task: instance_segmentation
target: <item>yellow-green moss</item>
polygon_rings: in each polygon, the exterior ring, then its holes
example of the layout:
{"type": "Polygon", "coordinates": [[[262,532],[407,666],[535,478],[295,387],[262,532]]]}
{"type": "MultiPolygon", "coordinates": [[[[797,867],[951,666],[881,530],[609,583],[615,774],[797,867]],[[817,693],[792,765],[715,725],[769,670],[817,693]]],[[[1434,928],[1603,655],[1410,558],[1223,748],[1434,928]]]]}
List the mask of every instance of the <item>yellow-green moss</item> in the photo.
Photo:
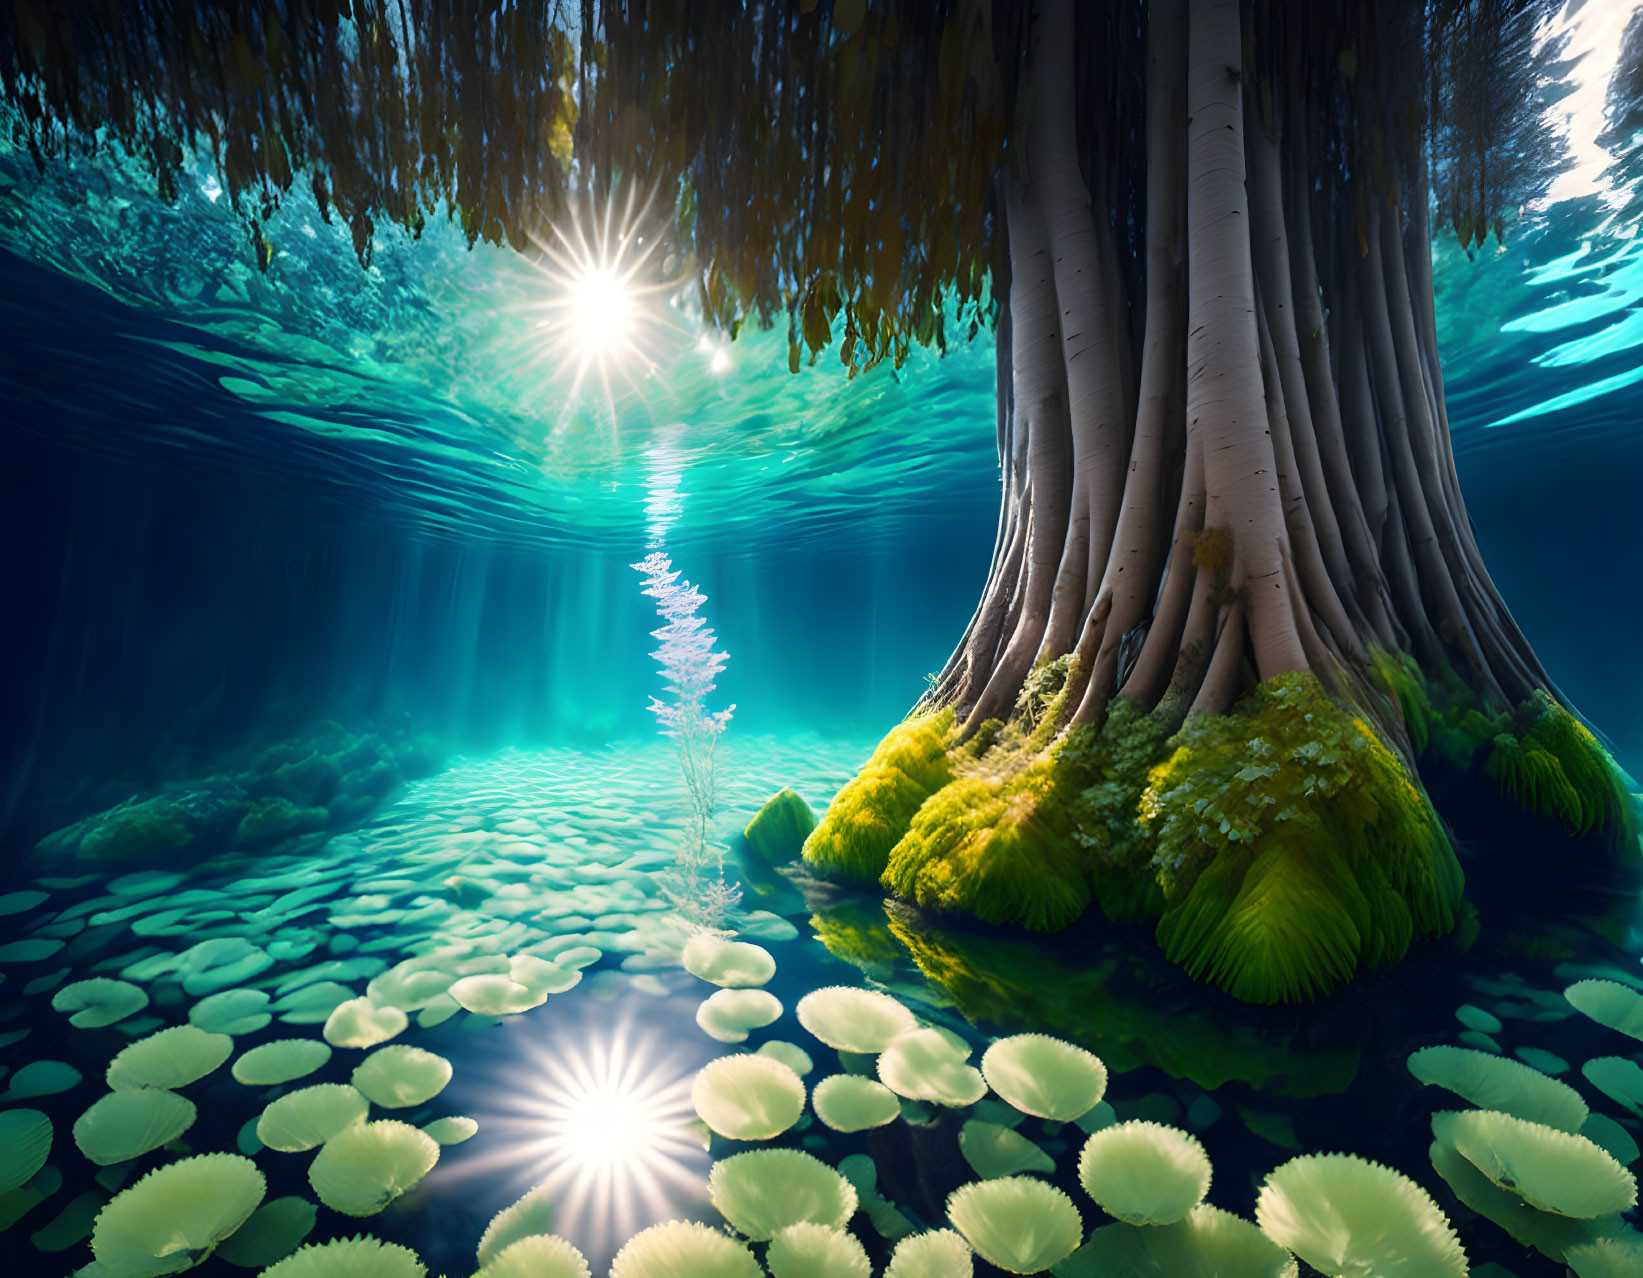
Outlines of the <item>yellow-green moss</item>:
{"type": "Polygon", "coordinates": [[[926,907],[959,910],[991,923],[1016,925],[1038,931],[1054,931],[1066,926],[1084,912],[1091,898],[1081,849],[1074,839],[1067,806],[1077,789],[1070,769],[1051,754],[1003,778],[982,774],[960,777],[936,793],[919,809],[907,832],[893,848],[881,881],[888,890],[926,907]]]}
{"type": "Polygon", "coordinates": [[[1622,778],[1605,749],[1582,723],[1544,692],[1539,692],[1519,707],[1510,731],[1495,736],[1485,766],[1485,774],[1495,786],[1530,812],[1558,820],[1570,836],[1600,835],[1622,852],[1636,853],[1631,801],[1622,778]]]}
{"type": "Polygon", "coordinates": [[[1510,714],[1487,714],[1476,695],[1447,670],[1429,679],[1410,657],[1377,652],[1374,657],[1384,690],[1397,701],[1419,761],[1482,778],[1529,813],[1558,821],[1570,837],[1598,837],[1627,858],[1636,855],[1635,809],[1622,774],[1591,732],[1543,690],[1538,692],[1510,714]]]}
{"type": "Polygon", "coordinates": [[[1408,770],[1365,723],[1334,704],[1314,676],[1292,672],[1267,681],[1229,715],[1192,719],[1173,740],[1170,757],[1153,770],[1139,802],[1140,821],[1156,840],[1152,861],[1166,900],[1157,935],[1168,957],[1247,1002],[1275,1002],[1316,997],[1344,984],[1360,968],[1398,960],[1414,935],[1436,935],[1453,930],[1463,879],[1442,825],[1408,770]]]}
{"type": "Polygon", "coordinates": [[[768,799],[744,830],[744,837],[753,850],[768,863],[778,864],[790,861],[800,850],[804,841],[816,826],[816,818],[807,803],[791,788],[784,788],[768,799]]]}
{"type": "Polygon", "coordinates": [[[947,737],[954,723],[951,708],[936,713],[911,717],[886,735],[860,773],[839,792],[803,845],[804,860],[825,873],[875,883],[885,870],[891,850],[906,832],[923,801],[954,778],[947,754],[947,737]]]}

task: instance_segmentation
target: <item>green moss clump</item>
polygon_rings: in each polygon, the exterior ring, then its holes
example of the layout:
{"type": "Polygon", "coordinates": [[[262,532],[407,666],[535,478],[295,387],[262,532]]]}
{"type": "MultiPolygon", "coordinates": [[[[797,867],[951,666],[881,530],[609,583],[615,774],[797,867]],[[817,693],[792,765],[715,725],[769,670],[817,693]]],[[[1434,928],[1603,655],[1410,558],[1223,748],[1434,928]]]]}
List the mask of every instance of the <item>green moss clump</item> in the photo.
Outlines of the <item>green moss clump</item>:
{"type": "Polygon", "coordinates": [[[954,779],[945,741],[954,723],[953,710],[947,709],[937,713],[912,717],[900,724],[885,737],[860,773],[839,792],[803,845],[804,860],[824,872],[876,884],[888,864],[891,850],[907,831],[924,800],[954,779]]]}
{"type": "Polygon", "coordinates": [[[284,797],[273,797],[258,800],[240,821],[236,831],[236,842],[242,846],[257,846],[273,843],[295,834],[321,829],[325,826],[329,814],[323,807],[301,807],[284,797]]]}
{"type": "Polygon", "coordinates": [[[755,852],[765,861],[772,864],[786,863],[799,854],[806,839],[816,825],[816,819],[808,804],[792,789],[785,787],[767,801],[744,830],[744,836],[755,852]]]}
{"type": "Polygon", "coordinates": [[[1511,731],[1495,736],[1484,770],[1489,781],[1531,813],[1557,819],[1571,836],[1599,835],[1608,839],[1617,850],[1636,853],[1631,803],[1620,774],[1605,750],[1589,730],[1543,691],[1519,706],[1511,731]]]}
{"type": "Polygon", "coordinates": [[[1138,820],[1138,797],[1147,785],[1149,772],[1163,755],[1169,730],[1161,718],[1145,713],[1134,701],[1120,699],[1112,703],[1102,726],[1074,725],[1059,748],[1060,759],[1083,778],[1083,787],[1069,805],[1076,840],[1093,854],[1088,862],[1094,896],[1103,913],[1113,921],[1134,923],[1157,918],[1165,901],[1156,876],[1149,867],[1155,841],[1138,820]]]}
{"type": "Polygon", "coordinates": [[[85,859],[114,863],[162,858],[192,842],[193,835],[176,806],[168,799],[161,797],[144,802],[123,804],[92,820],[79,843],[79,855],[85,859]]]}
{"type": "Polygon", "coordinates": [[[1457,776],[1480,777],[1531,814],[1556,820],[1570,837],[1595,837],[1605,841],[1622,857],[1637,857],[1635,810],[1622,774],[1593,734],[1545,691],[1539,691],[1510,714],[1491,715],[1449,670],[1428,679],[1410,657],[1374,654],[1383,687],[1397,701],[1419,761],[1457,776]]]}
{"type": "Polygon", "coordinates": [[[1077,788],[1071,768],[1053,754],[1005,777],[978,774],[961,777],[940,790],[919,809],[906,833],[893,849],[881,881],[888,890],[926,907],[959,910],[990,923],[1016,925],[1037,931],[1055,931],[1081,916],[1091,900],[1084,855],[1074,838],[1067,807],[1077,788]]]}
{"type": "Polygon", "coordinates": [[[1157,840],[1152,862],[1167,901],[1157,934],[1167,956],[1245,1001],[1267,1003],[1317,997],[1347,982],[1359,967],[1391,963],[1403,955],[1414,935],[1439,935],[1455,928],[1463,877],[1442,825],[1410,773],[1367,724],[1333,703],[1314,675],[1291,673],[1266,681],[1229,715],[1195,718],[1172,739],[1173,753],[1152,772],[1139,804],[1140,821],[1157,840]]]}

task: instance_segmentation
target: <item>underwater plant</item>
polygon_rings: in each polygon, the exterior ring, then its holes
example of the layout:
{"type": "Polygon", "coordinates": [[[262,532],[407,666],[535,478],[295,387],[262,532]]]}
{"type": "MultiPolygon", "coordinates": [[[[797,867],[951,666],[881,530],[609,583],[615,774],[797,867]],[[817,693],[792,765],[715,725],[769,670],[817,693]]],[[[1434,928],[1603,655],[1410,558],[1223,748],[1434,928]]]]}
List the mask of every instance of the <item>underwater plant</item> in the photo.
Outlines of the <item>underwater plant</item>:
{"type": "Polygon", "coordinates": [[[697,612],[706,597],[674,569],[667,554],[655,549],[633,567],[645,577],[644,593],[656,600],[657,611],[666,624],[651,633],[661,644],[654,654],[667,685],[666,699],[652,697],[651,706],[663,734],[673,740],[691,813],[685,838],[663,887],[682,916],[702,928],[720,932],[740,900],[740,889],[725,880],[723,847],[712,839],[711,822],[717,810],[716,745],[736,707],[708,710],[705,702],[729,656],[714,648],[716,636],[697,612]]]}

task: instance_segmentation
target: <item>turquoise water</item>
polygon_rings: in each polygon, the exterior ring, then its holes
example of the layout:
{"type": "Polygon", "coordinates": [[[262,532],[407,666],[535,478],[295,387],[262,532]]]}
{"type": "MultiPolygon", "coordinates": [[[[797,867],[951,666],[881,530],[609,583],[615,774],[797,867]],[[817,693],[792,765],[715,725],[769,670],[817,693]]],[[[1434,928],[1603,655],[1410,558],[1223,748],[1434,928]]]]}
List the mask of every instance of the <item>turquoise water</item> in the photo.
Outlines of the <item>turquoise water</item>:
{"type": "MultiPolygon", "coordinates": [[[[369,269],[300,196],[279,215],[268,273],[249,264],[241,227],[200,171],[174,208],[106,156],[37,171],[17,152],[0,153],[5,530],[4,706],[0,971],[0,1104],[47,1116],[52,1149],[0,1202],[9,1272],[67,1273],[92,1259],[85,1240],[103,1203],[179,1155],[239,1151],[264,1174],[267,1198],[315,1201],[314,1153],[266,1149],[255,1132],[265,1106],[303,1086],[346,1083],[376,1043],[331,1024],[335,1010],[424,961],[450,979],[499,976],[522,956],[555,962],[554,992],[519,1012],[459,1003],[441,987],[383,1042],[438,1054],[453,1070],[438,1094],[370,1117],[420,1126],[459,1115],[478,1125],[385,1210],[357,1219],[321,1203],[309,1241],[367,1233],[415,1249],[431,1273],[471,1273],[487,1222],[538,1185],[597,1273],[633,1233],[674,1217],[719,1223],[706,1181],[712,1163],[756,1146],[702,1129],[691,1085],[708,1061],[781,1041],[812,1058],[807,1082],[874,1069],[800,1023],[799,1001],[828,985],[877,989],[957,1039],[972,1066],[996,1036],[1049,1032],[1096,1052],[1110,1072],[1104,1104],[1074,1127],[1009,1109],[903,1098],[883,1127],[839,1133],[809,1110],[775,1142],[876,1177],[851,1228],[880,1270],[901,1234],[944,1225],[947,1194],[984,1172],[965,1147],[991,1140],[1103,1224],[1076,1174],[1085,1134],[1113,1117],[1175,1124],[1201,1141],[1216,1169],[1210,1202],[1248,1217],[1262,1176],[1300,1150],[1348,1150],[1408,1171],[1450,1215],[1473,1262],[1521,1275],[1562,1272],[1502,1229],[1485,1191],[1430,1164],[1428,1116],[1457,1102],[1409,1073],[1411,1051],[1450,1044],[1498,1052],[1575,1087],[1598,1116],[1581,1129],[1628,1165],[1643,1134],[1638,1109],[1581,1072],[1592,1057],[1637,1058],[1635,1042],[1576,1013],[1563,989],[1593,976],[1643,990],[1637,912],[1567,895],[1536,865],[1481,899],[1474,942],[1434,949],[1313,1009],[1238,1009],[1194,986],[1122,927],[1038,941],[940,920],[765,865],[737,836],[767,797],[789,785],[820,811],[947,657],[985,575],[997,510],[992,353],[988,337],[849,379],[827,358],[790,376],[782,331],[703,345],[684,304],[652,335],[651,368],[609,401],[579,396],[534,333],[545,281],[511,251],[475,248],[437,220],[417,242],[387,231],[369,269]],[[742,896],[732,927],[774,959],[777,1015],[734,1045],[703,1032],[700,1010],[714,988],[680,966],[684,925],[663,877],[691,836],[676,755],[653,721],[655,610],[631,564],[658,545],[706,596],[700,610],[729,659],[710,707],[735,706],[719,748],[713,837],[742,896]],[[115,1053],[152,1032],[194,1022],[228,1026],[232,1054],[178,1089],[198,1115],[175,1139],[99,1169],[72,1136],[115,1053]],[[333,1043],[327,1062],[290,1084],[243,1084],[230,1071],[246,1050],[285,1037],[333,1043]],[[52,998],[93,978],[128,981],[147,1002],[106,1025],[78,1028],[52,998]],[[203,1000],[239,990],[232,1018],[203,1000]]],[[[1483,550],[1503,593],[1561,687],[1635,773],[1643,767],[1636,494],[1643,472],[1639,239],[1587,197],[1531,218],[1480,260],[1437,246],[1439,320],[1457,462],[1483,550]]],[[[1493,855],[1483,826],[1459,830],[1463,860],[1493,855]]],[[[201,1273],[235,1272],[221,1253],[201,1273]]]]}

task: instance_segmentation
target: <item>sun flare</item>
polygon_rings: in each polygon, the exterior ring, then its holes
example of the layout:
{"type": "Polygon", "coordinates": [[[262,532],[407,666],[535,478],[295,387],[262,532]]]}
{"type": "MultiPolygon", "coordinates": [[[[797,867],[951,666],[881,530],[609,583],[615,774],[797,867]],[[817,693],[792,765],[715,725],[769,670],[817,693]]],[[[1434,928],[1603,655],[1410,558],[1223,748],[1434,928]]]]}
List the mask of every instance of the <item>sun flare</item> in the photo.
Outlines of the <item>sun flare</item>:
{"type": "Polygon", "coordinates": [[[609,200],[602,210],[568,214],[535,241],[541,255],[536,264],[544,283],[542,300],[531,308],[538,313],[536,359],[546,364],[555,377],[569,380],[569,403],[587,386],[596,384],[605,404],[612,408],[623,389],[632,389],[655,371],[671,337],[677,338],[678,321],[665,299],[678,285],[667,277],[659,252],[662,238],[644,233],[650,206],[631,197],[623,201],[609,200]]]}

